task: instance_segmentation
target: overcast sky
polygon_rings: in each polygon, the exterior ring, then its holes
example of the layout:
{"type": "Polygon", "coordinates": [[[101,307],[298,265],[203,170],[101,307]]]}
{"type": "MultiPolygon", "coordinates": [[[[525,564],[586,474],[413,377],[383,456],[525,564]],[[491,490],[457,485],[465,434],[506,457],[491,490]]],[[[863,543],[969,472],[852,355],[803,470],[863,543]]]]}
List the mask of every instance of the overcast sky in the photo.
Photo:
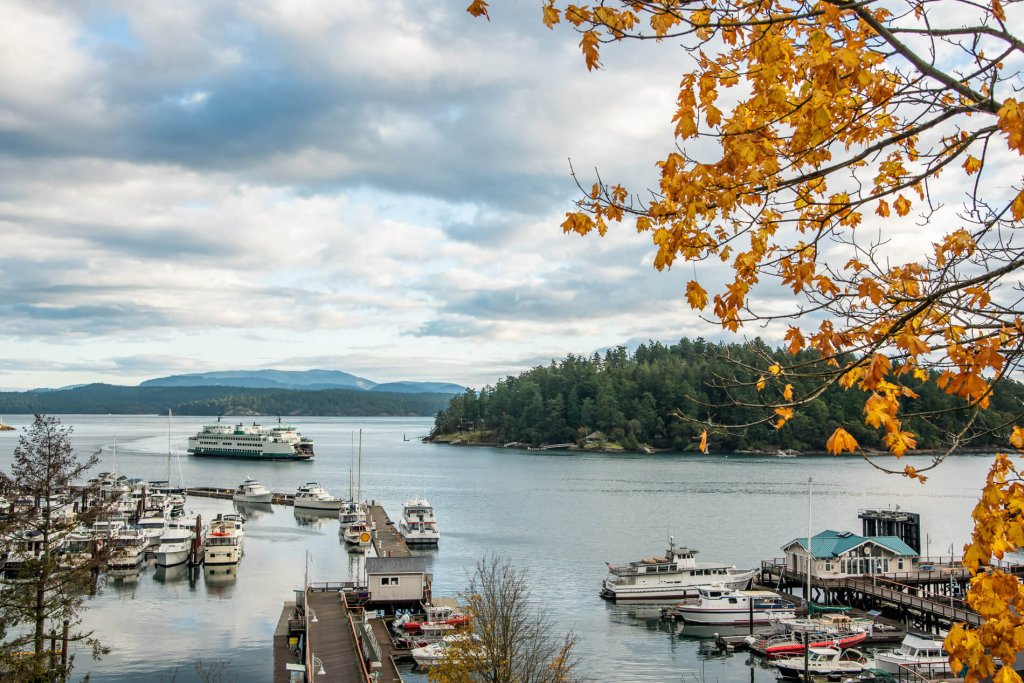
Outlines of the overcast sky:
{"type": "Polygon", "coordinates": [[[0,388],[17,389],[98,381],[127,384],[166,374],[229,369],[339,369],[375,380],[445,380],[478,387],[550,359],[635,341],[718,334],[684,305],[684,270],[659,274],[651,268],[652,246],[627,226],[604,239],[563,235],[559,226],[577,193],[569,161],[591,181],[593,169],[638,188],[656,184],[655,162],[672,144],[670,118],[684,54],[673,46],[623,46],[603,52],[604,72],[587,73],[570,28],[545,29],[535,1],[499,3],[488,22],[468,16],[463,1],[427,2],[274,0],[177,2],[0,0],[0,221],[4,242],[0,255],[0,388]]]}

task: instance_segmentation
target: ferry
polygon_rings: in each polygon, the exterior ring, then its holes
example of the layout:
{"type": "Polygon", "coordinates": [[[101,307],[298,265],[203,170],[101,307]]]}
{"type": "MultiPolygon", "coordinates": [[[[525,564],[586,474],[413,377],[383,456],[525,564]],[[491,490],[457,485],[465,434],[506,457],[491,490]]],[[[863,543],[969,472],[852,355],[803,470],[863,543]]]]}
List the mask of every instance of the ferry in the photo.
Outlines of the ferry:
{"type": "Polygon", "coordinates": [[[263,427],[255,422],[250,426],[240,423],[233,426],[221,423],[204,426],[201,432],[189,438],[187,452],[197,456],[203,456],[265,460],[309,460],[314,457],[313,440],[301,436],[293,427],[280,425],[274,427],[263,427]]]}

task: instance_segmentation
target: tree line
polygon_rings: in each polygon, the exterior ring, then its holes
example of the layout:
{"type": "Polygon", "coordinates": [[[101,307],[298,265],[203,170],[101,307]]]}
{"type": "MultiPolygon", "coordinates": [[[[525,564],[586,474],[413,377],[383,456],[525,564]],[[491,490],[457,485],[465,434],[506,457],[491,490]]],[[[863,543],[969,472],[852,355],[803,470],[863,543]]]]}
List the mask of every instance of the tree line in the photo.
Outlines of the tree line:
{"type": "MultiPolygon", "coordinates": [[[[683,339],[673,345],[649,341],[630,353],[622,346],[588,357],[573,355],[507,378],[477,391],[471,389],[452,398],[447,408],[436,415],[433,438],[471,432],[475,440],[497,443],[520,442],[534,446],[568,442],[583,443],[592,433],[630,450],[646,447],[679,451],[696,449],[703,431],[708,430],[710,450],[727,451],[792,449],[800,451],[824,451],[827,438],[839,426],[846,428],[864,448],[884,449],[884,432],[864,424],[865,390],[829,387],[779,429],[767,418],[778,403],[778,393],[758,391],[756,377],[748,377],[747,369],[778,363],[805,363],[809,369],[793,380],[792,393],[797,396],[816,390],[813,378],[816,354],[804,351],[795,358],[784,349],[772,349],[761,341],[728,344],[683,339]]],[[[935,382],[918,381],[914,387],[919,396],[914,403],[929,415],[907,418],[907,428],[918,436],[918,448],[939,447],[963,427],[963,401],[938,389],[935,382]]],[[[1024,400],[1024,386],[1008,381],[1001,392],[992,398],[990,409],[979,414],[967,437],[971,446],[987,447],[1005,443],[1013,420],[1024,400]]]]}
{"type": "Polygon", "coordinates": [[[92,384],[71,389],[52,391],[0,392],[0,414],[106,414],[162,414],[170,410],[177,414],[192,415],[307,415],[330,416],[429,416],[446,406],[450,394],[373,392],[340,389],[314,390],[251,389],[225,386],[187,387],[132,387],[101,384],[92,384]]]}

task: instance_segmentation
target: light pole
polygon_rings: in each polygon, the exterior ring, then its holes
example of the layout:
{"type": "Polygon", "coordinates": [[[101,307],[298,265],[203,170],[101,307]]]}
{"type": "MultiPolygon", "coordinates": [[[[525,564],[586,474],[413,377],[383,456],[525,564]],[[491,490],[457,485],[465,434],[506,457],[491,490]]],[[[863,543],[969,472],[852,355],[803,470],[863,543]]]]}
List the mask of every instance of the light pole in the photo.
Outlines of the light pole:
{"type": "Polygon", "coordinates": [[[313,668],[319,667],[319,670],[317,672],[318,675],[322,675],[326,674],[323,664],[321,659],[311,654],[312,664],[313,668]]]}

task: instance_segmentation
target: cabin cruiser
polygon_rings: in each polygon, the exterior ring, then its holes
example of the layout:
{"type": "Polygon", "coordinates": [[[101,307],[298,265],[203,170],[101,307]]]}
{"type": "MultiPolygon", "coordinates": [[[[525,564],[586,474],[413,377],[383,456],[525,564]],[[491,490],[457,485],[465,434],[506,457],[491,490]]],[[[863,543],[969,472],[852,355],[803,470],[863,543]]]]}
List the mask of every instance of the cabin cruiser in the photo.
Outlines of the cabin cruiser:
{"type": "Polygon", "coordinates": [[[299,509],[328,510],[338,511],[342,506],[344,501],[330,494],[316,482],[308,482],[298,488],[294,498],[294,508],[299,509]]]}
{"type": "Polygon", "coordinates": [[[698,587],[698,596],[662,610],[663,617],[695,624],[727,625],[765,624],[774,619],[787,618],[796,618],[795,606],[792,602],[782,599],[776,592],[748,590],[739,591],[713,585],[698,587]]]}
{"type": "Polygon", "coordinates": [[[600,594],[603,598],[614,601],[621,600],[661,600],[678,599],[697,596],[699,587],[710,584],[717,584],[724,588],[741,589],[747,587],[757,570],[739,570],[734,565],[712,562],[698,562],[694,559],[698,551],[694,549],[676,546],[672,537],[664,557],[650,557],[621,566],[608,564],[609,576],[604,580],[600,594]]]}
{"type": "Polygon", "coordinates": [[[805,657],[801,655],[779,659],[773,662],[783,679],[803,680],[805,670],[812,676],[830,676],[849,674],[858,674],[868,668],[868,659],[863,653],[855,649],[820,648],[812,646],[805,661],[805,657]]]}
{"type": "Polygon", "coordinates": [[[248,478],[236,488],[232,496],[233,500],[238,502],[253,503],[271,503],[273,496],[273,492],[260,482],[253,479],[248,478]]]}
{"type": "Polygon", "coordinates": [[[139,520],[137,525],[143,532],[146,537],[148,547],[153,548],[159,545],[162,536],[167,527],[167,517],[164,510],[147,510],[139,520]]]}
{"type": "Polygon", "coordinates": [[[148,543],[148,539],[144,531],[137,527],[126,527],[119,530],[111,539],[111,548],[106,567],[110,570],[134,570],[143,562],[148,543]]]}
{"type": "Polygon", "coordinates": [[[204,561],[206,566],[215,565],[233,565],[239,562],[242,552],[242,533],[240,528],[231,520],[220,518],[211,523],[210,530],[206,537],[204,545],[204,561]]]}
{"type": "Polygon", "coordinates": [[[914,670],[923,673],[945,673],[950,671],[949,657],[944,650],[944,639],[930,634],[907,632],[899,648],[895,650],[881,651],[876,651],[874,655],[874,667],[889,673],[899,673],[901,666],[912,666],[914,670]]]}
{"type": "Polygon", "coordinates": [[[411,499],[404,503],[402,515],[399,525],[399,533],[408,545],[417,545],[436,546],[439,541],[440,535],[432,507],[426,499],[411,499]]]}
{"type": "Polygon", "coordinates": [[[372,530],[369,524],[364,521],[360,521],[345,527],[343,531],[343,538],[345,542],[354,546],[354,550],[364,549],[370,546],[372,541],[372,530]]]}
{"type": "Polygon", "coordinates": [[[422,647],[414,648],[409,653],[419,667],[427,667],[437,665],[441,661],[445,654],[445,650],[453,645],[472,637],[467,634],[451,634],[435,642],[422,647]]]}
{"type": "MultiPolygon", "coordinates": [[[[170,522],[156,549],[155,554],[157,565],[163,567],[169,567],[184,563],[188,560],[196,534],[197,523],[195,519],[182,519],[170,522]]],[[[200,536],[197,542],[201,545],[205,540],[206,530],[205,526],[200,528],[200,536]]]]}

